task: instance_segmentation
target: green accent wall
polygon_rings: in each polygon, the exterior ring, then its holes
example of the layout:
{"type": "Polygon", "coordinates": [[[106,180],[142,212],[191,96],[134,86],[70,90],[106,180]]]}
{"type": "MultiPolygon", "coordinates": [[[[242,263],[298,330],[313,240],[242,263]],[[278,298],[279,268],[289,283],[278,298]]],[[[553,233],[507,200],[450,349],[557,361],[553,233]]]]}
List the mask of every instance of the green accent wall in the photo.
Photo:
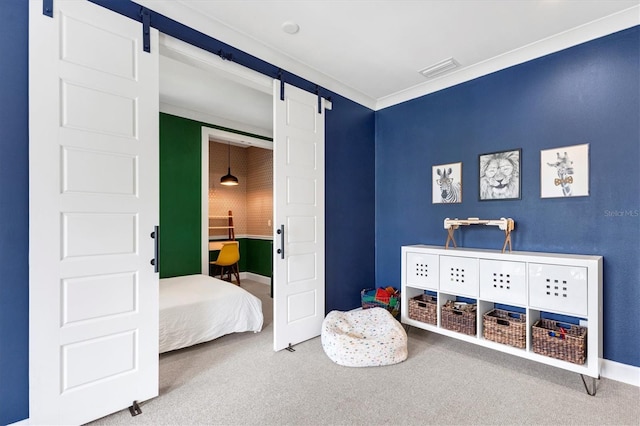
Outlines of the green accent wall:
{"type": "Polygon", "coordinates": [[[272,276],[272,267],[273,259],[272,242],[271,240],[253,239],[247,239],[246,260],[246,271],[260,275],[270,277],[272,276]]]}
{"type": "Polygon", "coordinates": [[[160,238],[160,278],[201,273],[201,166],[201,128],[204,123],[160,113],[160,121],[160,238]]]}

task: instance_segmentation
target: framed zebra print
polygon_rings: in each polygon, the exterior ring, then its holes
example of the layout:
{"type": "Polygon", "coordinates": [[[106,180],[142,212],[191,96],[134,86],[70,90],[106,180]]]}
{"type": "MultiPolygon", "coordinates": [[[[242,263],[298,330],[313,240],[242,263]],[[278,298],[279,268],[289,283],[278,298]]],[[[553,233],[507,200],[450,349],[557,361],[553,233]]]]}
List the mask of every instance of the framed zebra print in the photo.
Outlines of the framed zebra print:
{"type": "Polygon", "coordinates": [[[521,198],[521,181],[520,177],[521,163],[521,148],[512,150],[483,154],[479,155],[479,197],[480,201],[491,200],[517,200],[521,198]]]}
{"type": "Polygon", "coordinates": [[[462,203],[462,162],[432,166],[432,203],[462,203]]]}

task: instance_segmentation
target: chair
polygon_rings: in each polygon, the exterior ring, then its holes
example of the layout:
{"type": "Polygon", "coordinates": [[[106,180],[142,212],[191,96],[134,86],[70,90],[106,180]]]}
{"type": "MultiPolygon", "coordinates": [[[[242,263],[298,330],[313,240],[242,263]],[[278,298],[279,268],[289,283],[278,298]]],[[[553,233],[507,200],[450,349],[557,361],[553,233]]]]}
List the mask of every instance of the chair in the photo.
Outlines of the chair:
{"type": "Polygon", "coordinates": [[[240,257],[238,241],[224,242],[216,260],[209,263],[220,268],[220,278],[224,280],[223,276],[227,276],[229,282],[232,282],[232,274],[236,277],[236,285],[240,286],[240,281],[238,264],[240,257]]]}

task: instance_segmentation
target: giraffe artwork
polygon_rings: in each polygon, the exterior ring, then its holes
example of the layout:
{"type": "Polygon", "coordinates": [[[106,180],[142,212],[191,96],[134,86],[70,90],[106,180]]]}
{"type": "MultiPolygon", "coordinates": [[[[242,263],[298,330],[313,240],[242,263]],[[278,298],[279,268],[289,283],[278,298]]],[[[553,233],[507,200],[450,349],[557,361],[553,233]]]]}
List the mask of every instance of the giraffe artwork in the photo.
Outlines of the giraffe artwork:
{"type": "Polygon", "coordinates": [[[541,198],[554,198],[584,196],[589,196],[589,170],[588,166],[589,158],[588,152],[589,144],[580,145],[550,149],[541,151],[541,198]]]}

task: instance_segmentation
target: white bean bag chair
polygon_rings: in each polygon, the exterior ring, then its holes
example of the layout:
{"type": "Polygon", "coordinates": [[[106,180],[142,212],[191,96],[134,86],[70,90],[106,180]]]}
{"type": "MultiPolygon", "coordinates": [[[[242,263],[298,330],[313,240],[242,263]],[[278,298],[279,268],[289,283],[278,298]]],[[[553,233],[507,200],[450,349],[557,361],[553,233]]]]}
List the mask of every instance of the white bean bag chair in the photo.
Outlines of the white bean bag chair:
{"type": "Polygon", "coordinates": [[[339,311],[331,311],[325,318],[322,325],[321,340],[324,351],[329,358],[336,363],[343,366],[356,367],[381,366],[394,364],[404,361],[407,357],[407,335],[401,324],[386,310],[382,308],[377,307],[373,308],[345,312],[339,311]]]}

